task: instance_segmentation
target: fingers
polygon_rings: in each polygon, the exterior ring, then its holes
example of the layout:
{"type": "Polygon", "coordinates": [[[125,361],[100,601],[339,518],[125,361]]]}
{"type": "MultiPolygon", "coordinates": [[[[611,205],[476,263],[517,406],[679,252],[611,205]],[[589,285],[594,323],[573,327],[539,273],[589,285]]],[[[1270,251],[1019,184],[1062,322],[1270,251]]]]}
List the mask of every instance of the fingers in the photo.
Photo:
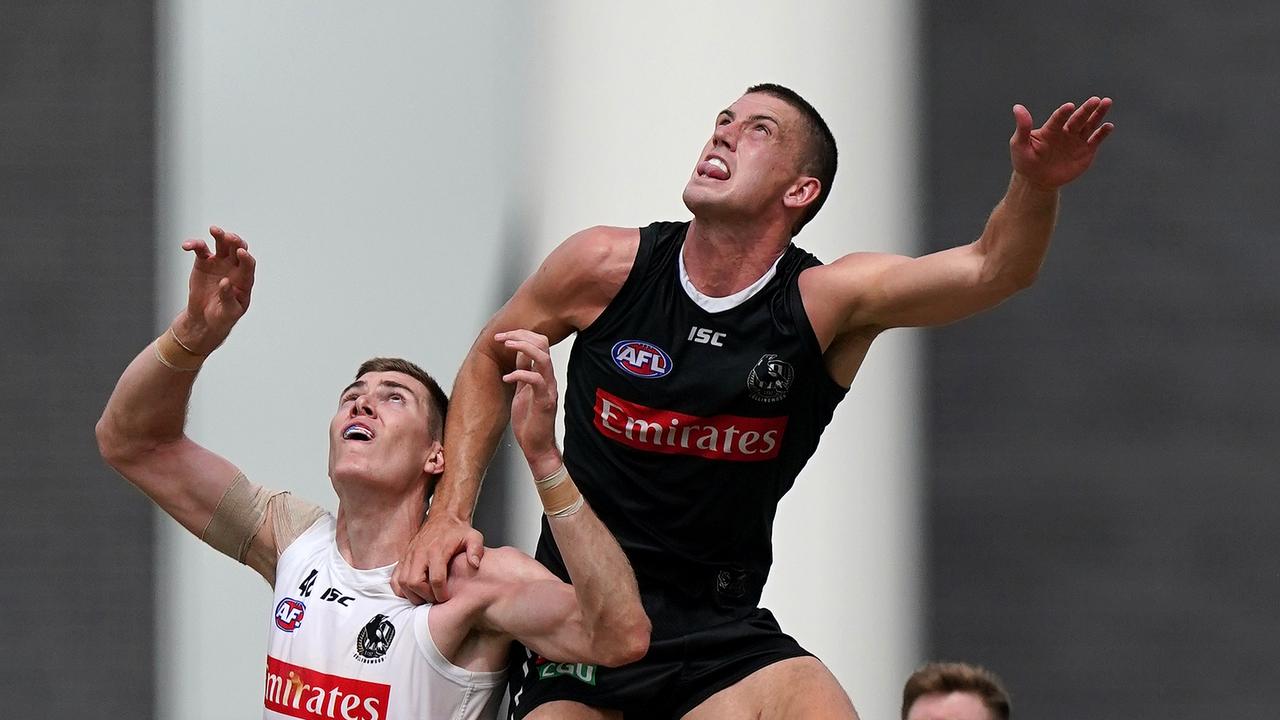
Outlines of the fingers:
{"type": "Polygon", "coordinates": [[[535,367],[539,364],[546,364],[550,362],[549,343],[545,336],[523,329],[496,333],[495,340],[504,344],[507,348],[524,354],[532,363],[531,367],[535,367]]]}
{"type": "Polygon", "coordinates": [[[1076,108],[1075,104],[1068,102],[1060,106],[1050,117],[1043,126],[1043,129],[1060,131],[1064,131],[1065,124],[1072,115],[1076,108]]]}
{"type": "Polygon", "coordinates": [[[247,293],[253,287],[256,269],[256,260],[245,247],[237,248],[235,255],[236,264],[231,273],[232,280],[238,288],[247,293]]]}
{"type": "Polygon", "coordinates": [[[1105,138],[1109,136],[1114,129],[1114,125],[1111,123],[1105,123],[1092,134],[1087,141],[1090,146],[1095,147],[1099,145],[1105,138]]]}
{"type": "Polygon", "coordinates": [[[427,582],[425,576],[422,579],[404,584],[401,586],[405,593],[403,597],[408,600],[413,604],[418,605],[437,602],[436,597],[432,594],[431,587],[427,582]]]}
{"type": "Polygon", "coordinates": [[[180,244],[183,250],[195,253],[196,257],[201,260],[207,260],[211,255],[208,245],[201,239],[190,239],[180,244]]]}
{"type": "Polygon", "coordinates": [[[1013,108],[1013,112],[1015,123],[1015,129],[1014,134],[1011,139],[1011,144],[1022,144],[1029,141],[1033,125],[1033,119],[1026,107],[1020,104],[1016,104],[1013,108]]]}
{"type": "Polygon", "coordinates": [[[434,597],[437,602],[446,602],[449,598],[447,584],[448,565],[452,557],[436,551],[429,552],[427,576],[429,584],[429,591],[434,597]]]}
{"type": "Polygon", "coordinates": [[[494,338],[508,349],[516,352],[516,370],[503,378],[512,377],[506,382],[515,382],[515,374],[532,372],[541,379],[536,381],[531,375],[521,375],[525,382],[542,385],[542,381],[554,382],[554,372],[546,337],[527,330],[515,330],[496,334],[494,338]]]}
{"type": "Polygon", "coordinates": [[[218,226],[210,226],[209,231],[215,242],[216,251],[215,258],[229,258],[238,263],[238,250],[242,248],[246,251],[248,250],[248,243],[235,233],[227,231],[218,226]]]}
{"type": "Polygon", "coordinates": [[[391,581],[391,585],[394,593],[415,605],[420,605],[431,601],[425,598],[406,585],[401,583],[398,575],[393,574],[391,581]]]}
{"type": "Polygon", "coordinates": [[[1087,127],[1087,122],[1100,105],[1101,99],[1095,96],[1088,99],[1073,112],[1063,126],[1064,132],[1080,134],[1083,129],[1087,127]]]}
{"type": "Polygon", "coordinates": [[[541,387],[546,384],[546,380],[542,374],[535,370],[529,369],[519,369],[506,374],[502,376],[503,381],[509,384],[517,384],[522,383],[541,387]]]}
{"type": "Polygon", "coordinates": [[[478,569],[482,560],[484,552],[484,540],[483,536],[479,531],[472,529],[465,537],[464,541],[466,548],[467,557],[472,567],[478,569]]]}
{"type": "Polygon", "coordinates": [[[1112,105],[1112,99],[1104,97],[1100,99],[1096,108],[1090,115],[1084,128],[1082,128],[1082,132],[1091,135],[1101,124],[1112,105]]]}

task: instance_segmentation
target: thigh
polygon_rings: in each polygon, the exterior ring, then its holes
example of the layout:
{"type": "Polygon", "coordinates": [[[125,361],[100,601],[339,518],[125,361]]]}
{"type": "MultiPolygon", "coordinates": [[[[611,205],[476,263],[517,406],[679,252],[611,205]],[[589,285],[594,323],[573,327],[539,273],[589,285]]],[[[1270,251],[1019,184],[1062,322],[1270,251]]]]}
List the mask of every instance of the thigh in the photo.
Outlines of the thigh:
{"type": "Polygon", "coordinates": [[[623,716],[620,711],[594,708],[573,701],[554,701],[542,705],[534,709],[525,717],[529,720],[622,720],[623,716]]]}
{"type": "Polygon", "coordinates": [[[796,657],[774,663],[760,669],[708,698],[684,716],[682,720],[737,720],[741,719],[782,720],[797,718],[828,720],[857,720],[857,715],[848,696],[828,669],[815,657],[796,657]]]}

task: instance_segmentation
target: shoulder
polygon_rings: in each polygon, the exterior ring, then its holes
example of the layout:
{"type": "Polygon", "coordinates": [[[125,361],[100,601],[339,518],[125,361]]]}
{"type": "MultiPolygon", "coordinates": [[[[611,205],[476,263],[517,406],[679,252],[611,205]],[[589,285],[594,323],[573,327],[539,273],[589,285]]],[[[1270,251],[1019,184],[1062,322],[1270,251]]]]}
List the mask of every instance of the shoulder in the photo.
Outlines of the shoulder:
{"type": "Polygon", "coordinates": [[[799,288],[805,311],[822,347],[826,349],[840,336],[857,329],[850,326],[860,307],[875,300],[875,294],[881,286],[876,280],[879,275],[890,268],[912,260],[908,257],[886,253],[860,252],[846,255],[830,263],[806,268],[799,276],[799,288]]]}
{"type": "Polygon", "coordinates": [[[624,281],[635,259],[640,241],[640,229],[605,226],[594,226],[580,231],[569,237],[548,257],[548,264],[553,263],[570,274],[588,280],[603,281],[616,280],[619,285],[624,281]]]}
{"type": "Polygon", "coordinates": [[[809,282],[827,283],[848,282],[855,279],[869,277],[891,267],[911,260],[910,257],[888,253],[868,252],[858,252],[845,255],[832,262],[805,269],[802,278],[808,278],[809,282]]]}
{"type": "Polygon", "coordinates": [[[620,291],[629,276],[639,248],[640,234],[639,229],[598,226],[583,230],[569,237],[548,256],[519,294],[522,303],[531,302],[534,307],[553,314],[573,329],[581,329],[591,324],[620,291]]]}

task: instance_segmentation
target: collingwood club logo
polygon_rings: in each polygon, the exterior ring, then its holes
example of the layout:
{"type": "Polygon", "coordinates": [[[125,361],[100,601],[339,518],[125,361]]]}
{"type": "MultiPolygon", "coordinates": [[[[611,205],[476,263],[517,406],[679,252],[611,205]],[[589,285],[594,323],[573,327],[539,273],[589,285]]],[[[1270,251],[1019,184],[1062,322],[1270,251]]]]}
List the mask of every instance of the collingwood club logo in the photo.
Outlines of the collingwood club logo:
{"type": "Polygon", "coordinates": [[[748,374],[747,385],[750,397],[754,400],[767,403],[775,402],[783,399],[791,387],[794,377],[794,370],[791,364],[779,359],[776,354],[768,353],[763,355],[748,374]]]}
{"type": "Polygon", "coordinates": [[[356,641],[356,648],[355,659],[368,664],[380,663],[384,660],[395,635],[394,625],[388,620],[386,615],[377,614],[359,631],[356,641]]]}

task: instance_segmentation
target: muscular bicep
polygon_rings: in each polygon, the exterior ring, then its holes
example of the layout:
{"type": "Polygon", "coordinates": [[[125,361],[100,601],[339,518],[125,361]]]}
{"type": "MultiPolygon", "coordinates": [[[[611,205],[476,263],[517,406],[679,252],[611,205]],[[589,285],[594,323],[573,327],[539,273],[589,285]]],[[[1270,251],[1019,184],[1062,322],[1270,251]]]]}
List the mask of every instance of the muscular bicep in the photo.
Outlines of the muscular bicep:
{"type": "Polygon", "coordinates": [[[480,571],[485,572],[484,564],[496,559],[501,565],[490,570],[501,577],[496,578],[491,597],[480,613],[479,624],[484,629],[517,639],[537,654],[559,662],[593,662],[592,638],[585,628],[573,586],[563,582],[535,560],[511,548],[504,548],[497,559],[487,552],[480,571]]]}
{"type": "Polygon", "coordinates": [[[948,249],[917,258],[886,254],[863,253],[846,256],[828,266],[814,269],[805,298],[808,309],[810,295],[815,296],[817,305],[826,306],[816,314],[827,316],[826,326],[831,340],[843,334],[874,332],[889,328],[945,325],[994,306],[1013,292],[988,272],[984,254],[976,243],[948,249]]]}
{"type": "Polygon", "coordinates": [[[191,533],[200,537],[209,523],[220,502],[239,474],[239,470],[229,461],[185,437],[159,445],[149,450],[112,463],[116,470],[191,533]]]}
{"type": "Polygon", "coordinates": [[[594,227],[575,234],[559,245],[540,265],[487,324],[479,341],[488,343],[494,333],[518,329],[527,329],[546,336],[554,344],[592,323],[621,287],[630,271],[639,243],[639,230],[624,228],[594,227]]]}

